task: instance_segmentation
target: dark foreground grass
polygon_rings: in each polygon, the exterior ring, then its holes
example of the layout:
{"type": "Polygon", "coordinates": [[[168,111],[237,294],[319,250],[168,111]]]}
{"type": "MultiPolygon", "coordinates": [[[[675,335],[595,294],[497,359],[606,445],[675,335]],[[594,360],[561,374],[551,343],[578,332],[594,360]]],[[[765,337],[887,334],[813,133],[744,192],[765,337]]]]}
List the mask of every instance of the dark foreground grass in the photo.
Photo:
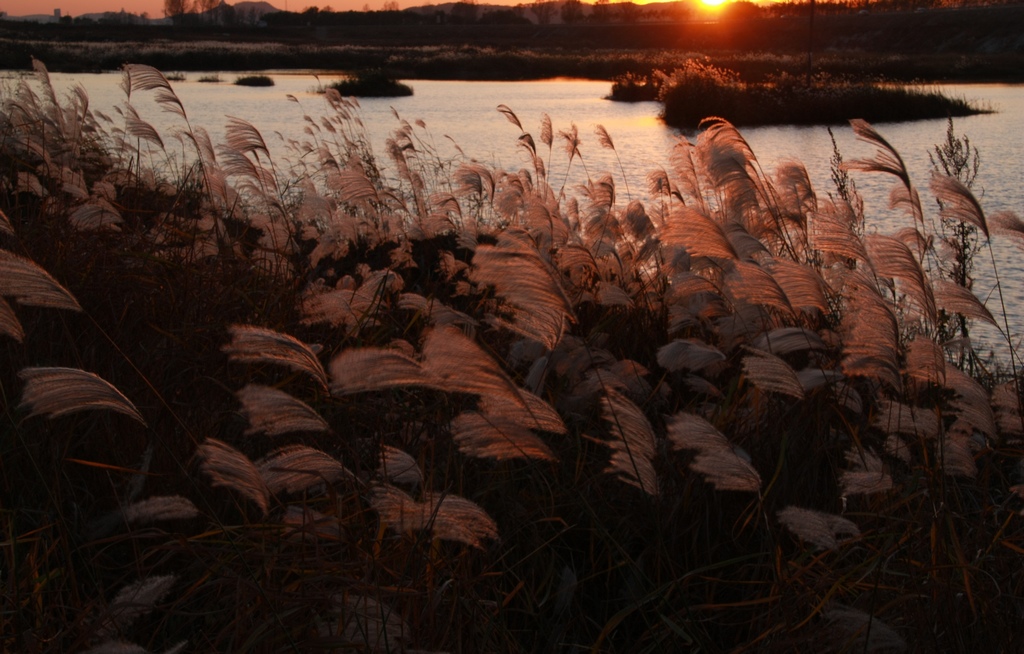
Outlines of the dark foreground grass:
{"type": "MultiPolygon", "coordinates": [[[[953,314],[996,323],[978,299],[930,265],[929,208],[881,135],[860,121],[852,128],[878,151],[853,169],[890,176],[908,211],[899,235],[869,234],[851,177],[833,193],[813,192],[800,165],[762,172],[738,131],[718,120],[673,150],[668,168],[650,172],[645,200],[623,200],[610,173],[592,178],[578,195],[549,182],[545,161],[557,142],[575,160],[589,151],[575,130],[555,131],[547,120],[531,135],[509,107],[510,133],[533,163],[528,172],[507,172],[469,161],[442,162],[424,134],[405,122],[381,161],[368,154],[355,103],[328,89],[322,118],[290,155],[276,161],[253,126],[236,118],[215,150],[158,70],[128,66],[125,104],[155,102],[180,116],[186,160],[138,119],[126,125],[91,113],[82,92],[58,103],[43,66],[0,98],[0,394],[1,650],[14,652],[405,651],[799,652],[1020,651],[1024,597],[1019,358],[1005,370],[960,371],[943,327],[953,314]]],[[[930,183],[950,219],[1012,244],[1022,229],[1017,216],[988,217],[967,190],[949,178],[930,183]]],[[[594,142],[614,147],[602,129],[594,142]]]]}

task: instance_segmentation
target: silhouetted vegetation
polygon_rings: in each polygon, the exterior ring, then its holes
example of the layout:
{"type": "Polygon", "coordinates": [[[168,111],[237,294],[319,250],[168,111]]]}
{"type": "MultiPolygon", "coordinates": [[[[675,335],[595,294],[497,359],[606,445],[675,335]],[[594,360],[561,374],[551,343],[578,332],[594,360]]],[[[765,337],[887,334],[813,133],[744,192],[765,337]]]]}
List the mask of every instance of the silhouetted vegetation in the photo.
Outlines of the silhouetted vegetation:
{"type": "Polygon", "coordinates": [[[240,86],[265,87],[274,86],[274,80],[270,77],[266,75],[249,75],[236,78],[233,84],[240,86]]]}
{"type": "Polygon", "coordinates": [[[963,116],[984,113],[988,108],[974,106],[962,99],[947,97],[938,92],[903,86],[819,74],[811,78],[784,73],[760,82],[744,82],[737,73],[694,60],[670,74],[655,73],[642,83],[631,77],[613,86],[612,99],[629,100],[650,90],[657,89],[657,98],[664,104],[662,114],[666,123],[677,127],[694,128],[707,116],[721,117],[738,126],[784,124],[841,124],[857,116],[875,123],[963,116]]]}
{"type": "Polygon", "coordinates": [[[409,86],[398,81],[382,70],[371,70],[360,72],[354,77],[336,82],[330,86],[344,96],[363,97],[397,97],[413,95],[413,89],[409,86]]]}
{"type": "Polygon", "coordinates": [[[629,73],[616,77],[612,82],[610,99],[624,102],[657,101],[661,98],[662,84],[666,76],[658,70],[650,74],[639,74],[629,73]]]}

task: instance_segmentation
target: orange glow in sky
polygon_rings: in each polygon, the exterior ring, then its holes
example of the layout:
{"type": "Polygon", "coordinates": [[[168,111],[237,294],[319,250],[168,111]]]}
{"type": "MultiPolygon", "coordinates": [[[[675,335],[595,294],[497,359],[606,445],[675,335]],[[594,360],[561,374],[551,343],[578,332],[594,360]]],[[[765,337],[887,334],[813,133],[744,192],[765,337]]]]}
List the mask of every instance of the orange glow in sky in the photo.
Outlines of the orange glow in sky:
{"type": "MultiPolygon", "coordinates": [[[[0,0],[0,10],[11,16],[37,15],[39,14],[52,15],[55,9],[60,9],[63,16],[78,16],[89,13],[118,12],[122,10],[135,14],[148,13],[150,18],[163,18],[164,0],[0,0]]],[[[363,10],[366,5],[372,10],[382,10],[385,0],[265,0],[270,4],[281,10],[300,11],[313,6],[324,8],[330,6],[334,11],[363,10]]],[[[399,0],[399,8],[404,8],[429,4],[431,0],[399,0]]],[[[506,4],[513,6],[520,3],[520,0],[480,0],[480,4],[506,4]]],[[[236,4],[242,0],[225,0],[229,4],[236,4]]]]}
{"type": "MultiPolygon", "coordinates": [[[[147,13],[149,17],[155,19],[163,17],[164,0],[0,0],[0,11],[12,16],[40,15],[53,15],[55,9],[60,9],[62,15],[74,17],[90,13],[117,12],[123,10],[135,14],[147,13]]],[[[280,10],[301,11],[312,6],[323,8],[329,7],[336,11],[361,10],[367,7],[371,10],[381,10],[386,0],[265,0],[280,10]]],[[[477,0],[482,5],[496,5],[515,6],[521,4],[529,5],[532,0],[477,0]]],[[[399,7],[403,9],[410,7],[432,4],[439,4],[439,0],[398,0],[399,7]]],[[[730,0],[700,0],[705,6],[718,6],[730,0]]],[[[637,4],[646,4],[652,0],[633,0],[637,4]]],[[[225,0],[230,4],[237,4],[240,0],[225,0]]],[[[594,0],[582,0],[588,4],[594,0]]]]}

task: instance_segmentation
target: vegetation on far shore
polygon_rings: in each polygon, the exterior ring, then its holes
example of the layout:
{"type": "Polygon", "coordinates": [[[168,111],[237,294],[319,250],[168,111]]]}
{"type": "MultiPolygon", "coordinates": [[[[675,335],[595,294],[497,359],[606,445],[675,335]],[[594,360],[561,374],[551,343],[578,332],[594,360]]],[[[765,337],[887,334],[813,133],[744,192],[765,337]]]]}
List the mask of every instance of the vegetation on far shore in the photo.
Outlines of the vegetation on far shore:
{"type": "MultiPolygon", "coordinates": [[[[783,72],[798,75],[806,71],[806,53],[790,52],[701,51],[689,46],[681,49],[589,47],[575,50],[539,46],[511,48],[454,43],[434,46],[394,45],[345,45],[278,42],[248,43],[208,40],[195,43],[118,41],[25,41],[0,38],[0,69],[24,70],[30,67],[31,57],[61,60],[60,72],[117,70],[123,62],[142,52],[148,64],[171,70],[198,71],[239,71],[279,69],[362,70],[385,68],[401,79],[517,80],[568,77],[611,80],[627,73],[642,75],[679,68],[691,59],[705,60],[718,67],[736,71],[744,80],[755,82],[783,72]]],[[[909,57],[901,53],[840,52],[816,53],[813,72],[867,79],[882,78],[900,83],[924,80],[998,81],[1021,79],[1021,56],[1009,54],[967,55],[956,53],[926,53],[909,57]]]]}
{"type": "Polygon", "coordinates": [[[936,175],[920,190],[882,134],[862,120],[850,127],[872,152],[859,161],[832,160],[832,189],[814,189],[800,163],[763,171],[739,130],[719,119],[666,153],[667,165],[633,181],[586,165],[592,148],[627,148],[599,125],[593,140],[545,115],[535,131],[503,104],[501,111],[528,164],[514,172],[439,156],[425,130],[404,119],[380,158],[367,147],[356,103],[328,88],[322,114],[277,158],[251,123],[233,117],[221,143],[212,143],[160,72],[143,64],[126,66],[124,108],[114,119],[89,109],[87,85],[59,98],[40,63],[32,76],[0,89],[0,449],[0,590],[5,598],[0,650],[30,654],[118,651],[305,652],[327,650],[515,653],[575,649],[616,653],[689,651],[783,653],[1022,650],[1024,425],[1018,335],[1005,334],[1011,358],[996,364],[971,348],[976,324],[1003,329],[1002,302],[1018,293],[1007,275],[995,298],[971,292],[972,264],[999,265],[984,249],[1020,246],[1024,223],[1011,211],[988,216],[970,188],[983,158],[952,127],[935,151],[936,175]],[[906,220],[893,234],[878,232],[856,186],[862,174],[889,180],[906,220]],[[181,124],[162,136],[135,109],[149,101],[172,111],[181,124]],[[550,172],[558,152],[588,175],[579,189],[550,172]]]}

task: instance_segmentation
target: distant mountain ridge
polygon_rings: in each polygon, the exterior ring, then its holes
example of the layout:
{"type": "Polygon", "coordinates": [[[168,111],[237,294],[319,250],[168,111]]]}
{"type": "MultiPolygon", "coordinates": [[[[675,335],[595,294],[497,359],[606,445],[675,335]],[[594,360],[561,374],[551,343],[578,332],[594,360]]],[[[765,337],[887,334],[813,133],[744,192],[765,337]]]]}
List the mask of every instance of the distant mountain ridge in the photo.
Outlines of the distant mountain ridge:
{"type": "Polygon", "coordinates": [[[282,10],[263,0],[257,1],[245,0],[231,5],[237,11],[246,11],[261,16],[268,13],[273,13],[282,11],[282,10]]]}

